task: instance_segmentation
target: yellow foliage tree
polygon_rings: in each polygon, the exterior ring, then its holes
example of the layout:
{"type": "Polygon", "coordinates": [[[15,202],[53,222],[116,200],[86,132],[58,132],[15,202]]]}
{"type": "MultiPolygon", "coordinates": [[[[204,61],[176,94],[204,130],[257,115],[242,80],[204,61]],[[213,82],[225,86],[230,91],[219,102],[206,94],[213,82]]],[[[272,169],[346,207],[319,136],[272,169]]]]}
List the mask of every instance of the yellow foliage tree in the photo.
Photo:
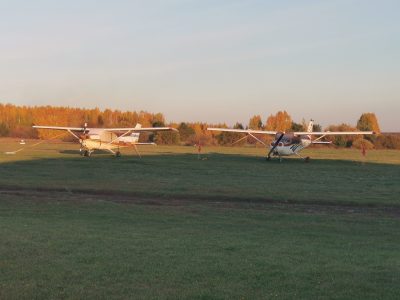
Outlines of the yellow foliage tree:
{"type": "Polygon", "coordinates": [[[249,129],[256,130],[260,130],[264,127],[263,126],[262,120],[260,115],[254,115],[249,121],[249,129]]]}
{"type": "Polygon", "coordinates": [[[289,114],[285,111],[279,111],[274,115],[270,115],[267,120],[265,125],[266,129],[266,130],[281,131],[286,131],[290,129],[292,125],[292,119],[289,114]]]}
{"type": "Polygon", "coordinates": [[[380,133],[380,129],[376,115],[373,113],[363,113],[357,123],[357,129],[358,129],[362,131],[373,131],[377,133],[380,133]]]}

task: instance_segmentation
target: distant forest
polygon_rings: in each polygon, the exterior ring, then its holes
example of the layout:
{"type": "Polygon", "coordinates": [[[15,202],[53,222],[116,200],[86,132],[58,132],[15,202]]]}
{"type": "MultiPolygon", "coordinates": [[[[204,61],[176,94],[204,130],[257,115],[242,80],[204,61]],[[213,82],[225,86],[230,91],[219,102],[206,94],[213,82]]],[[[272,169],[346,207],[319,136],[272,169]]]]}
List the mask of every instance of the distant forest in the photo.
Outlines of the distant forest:
{"type": "MultiPolygon", "coordinates": [[[[257,143],[253,138],[241,139],[244,135],[236,133],[223,133],[217,134],[206,131],[207,127],[227,127],[226,124],[211,124],[196,122],[167,123],[163,114],[158,113],[112,110],[108,109],[102,110],[97,108],[91,109],[86,109],[66,107],[44,106],[20,106],[0,103],[0,136],[3,137],[51,139],[60,133],[49,130],[34,130],[31,125],[71,126],[79,127],[86,123],[91,127],[134,127],[138,122],[145,127],[171,126],[178,129],[179,133],[166,132],[155,134],[141,134],[142,141],[153,141],[159,144],[204,145],[223,145],[227,146],[236,145],[253,145],[257,143]]],[[[334,124],[324,128],[315,123],[314,130],[319,131],[323,130],[338,131],[373,130],[379,135],[362,137],[346,136],[328,137],[336,147],[349,147],[373,149],[400,149],[400,136],[395,134],[381,134],[378,121],[374,113],[363,113],[354,126],[347,124],[334,124]]],[[[280,111],[267,117],[264,122],[260,115],[256,115],[250,118],[248,124],[235,123],[234,128],[241,129],[270,130],[283,131],[305,131],[307,124],[305,119],[298,123],[294,122],[289,114],[285,111],[280,111]]],[[[264,136],[258,137],[267,143],[274,137],[264,136]]],[[[70,136],[66,135],[62,140],[71,140],[70,136]]]]}

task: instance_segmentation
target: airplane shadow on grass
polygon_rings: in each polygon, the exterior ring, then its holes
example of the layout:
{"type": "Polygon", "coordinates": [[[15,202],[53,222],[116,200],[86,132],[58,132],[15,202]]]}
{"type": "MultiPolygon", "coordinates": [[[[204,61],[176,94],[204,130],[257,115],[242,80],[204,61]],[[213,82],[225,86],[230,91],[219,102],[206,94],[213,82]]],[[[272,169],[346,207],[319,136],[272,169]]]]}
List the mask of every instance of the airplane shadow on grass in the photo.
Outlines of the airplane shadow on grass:
{"type": "MultiPolygon", "coordinates": [[[[82,152],[78,150],[59,150],[61,151],[57,151],[62,154],[78,155],[78,156],[82,154],[82,152]]],[[[97,154],[106,154],[113,155],[108,151],[100,150],[96,150],[94,153],[94,155],[97,154]]]]}

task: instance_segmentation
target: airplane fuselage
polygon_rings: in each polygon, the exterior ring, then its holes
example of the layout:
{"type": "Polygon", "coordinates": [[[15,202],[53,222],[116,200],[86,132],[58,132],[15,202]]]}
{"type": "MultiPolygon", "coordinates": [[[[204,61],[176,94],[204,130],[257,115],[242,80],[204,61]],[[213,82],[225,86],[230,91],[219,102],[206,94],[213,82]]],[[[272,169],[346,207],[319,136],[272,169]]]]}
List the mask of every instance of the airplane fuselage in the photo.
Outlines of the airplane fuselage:
{"type": "Polygon", "coordinates": [[[101,139],[91,139],[85,138],[87,139],[82,139],[81,142],[82,149],[91,151],[96,150],[113,150],[121,148],[128,147],[134,145],[131,143],[129,144],[125,142],[118,142],[120,141],[110,143],[110,142],[99,140],[101,139]]]}
{"type": "Polygon", "coordinates": [[[279,140],[280,134],[278,133],[275,138],[275,140],[270,143],[269,148],[270,150],[274,148],[272,154],[278,156],[285,156],[298,155],[298,153],[312,144],[311,137],[307,135],[297,136],[290,134],[286,134],[279,140]]]}
{"type": "Polygon", "coordinates": [[[128,136],[118,137],[115,133],[106,131],[99,129],[91,129],[84,134],[80,136],[81,150],[90,155],[94,150],[106,150],[112,153],[119,153],[119,148],[132,147],[137,143],[139,139],[139,134],[133,133],[128,136]]]}

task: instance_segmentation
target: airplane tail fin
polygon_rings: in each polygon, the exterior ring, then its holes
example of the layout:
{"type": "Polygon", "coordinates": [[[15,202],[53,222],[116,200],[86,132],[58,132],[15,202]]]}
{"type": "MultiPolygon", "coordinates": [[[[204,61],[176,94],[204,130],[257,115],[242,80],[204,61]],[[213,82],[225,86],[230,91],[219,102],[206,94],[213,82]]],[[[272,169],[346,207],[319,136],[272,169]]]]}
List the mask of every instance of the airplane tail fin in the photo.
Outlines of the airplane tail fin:
{"type": "MultiPolygon", "coordinates": [[[[140,133],[134,132],[129,136],[132,138],[132,142],[137,143],[138,143],[140,135],[140,133]]],[[[135,127],[136,129],[140,129],[142,126],[142,125],[138,123],[135,127]]]]}
{"type": "Polygon", "coordinates": [[[307,128],[307,132],[311,132],[309,133],[313,132],[313,129],[314,121],[311,119],[309,123],[307,128]]]}

